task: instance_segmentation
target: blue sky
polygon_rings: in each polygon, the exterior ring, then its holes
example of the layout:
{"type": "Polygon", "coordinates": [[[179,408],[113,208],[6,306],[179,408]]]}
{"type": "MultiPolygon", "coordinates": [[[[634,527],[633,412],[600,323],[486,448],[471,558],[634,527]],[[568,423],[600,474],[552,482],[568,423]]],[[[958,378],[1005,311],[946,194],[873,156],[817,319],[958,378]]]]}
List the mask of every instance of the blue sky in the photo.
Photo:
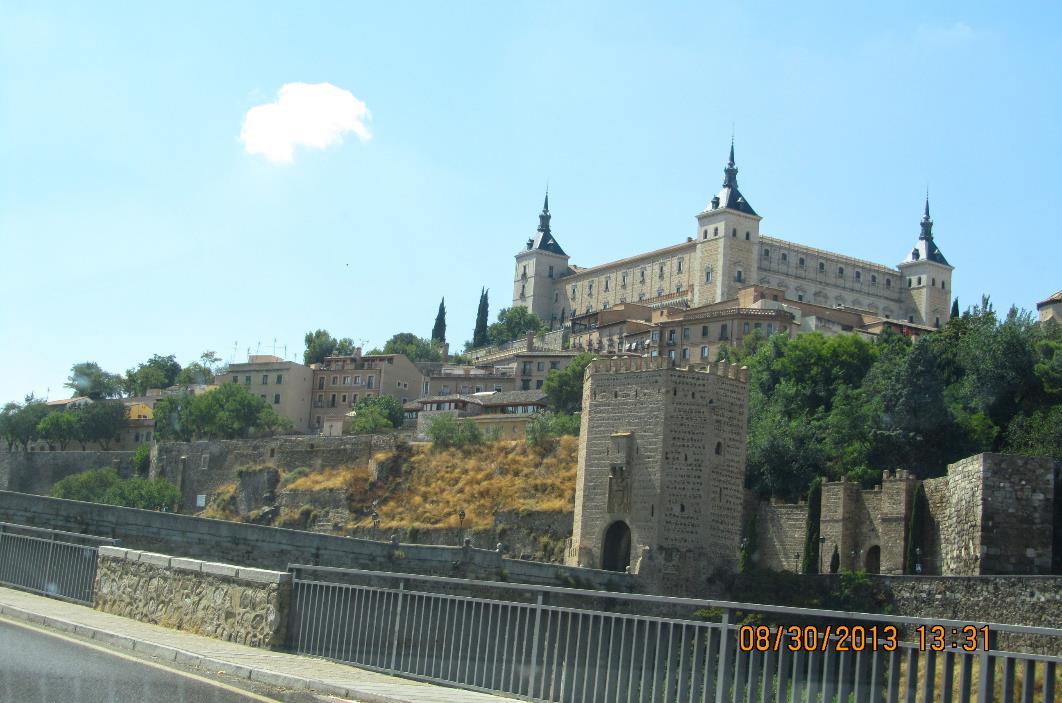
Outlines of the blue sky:
{"type": "Polygon", "coordinates": [[[600,264],[599,250],[616,258],[682,241],[719,184],[733,126],[742,191],[761,215],[763,233],[894,266],[915,242],[925,189],[929,186],[938,244],[956,269],[953,286],[964,308],[988,292],[999,307],[1033,305],[1062,286],[1058,270],[1062,216],[1062,14],[1057,3],[433,3],[173,3],[165,9],[126,3],[0,3],[0,375],[0,402],[33,392],[57,399],[71,364],[91,359],[118,373],[159,352],[189,363],[207,348],[239,361],[250,348],[300,358],[304,332],[318,327],[377,346],[398,330],[429,335],[440,296],[447,298],[449,340],[459,346],[471,335],[480,286],[490,288],[491,316],[511,301],[513,256],[534,229],[548,178],[555,235],[578,265],[600,264]],[[327,148],[296,147],[290,164],[247,152],[240,131],[249,109],[276,101],[282,85],[328,83],[353,95],[372,117],[358,117],[367,140],[350,131],[327,148]]]}

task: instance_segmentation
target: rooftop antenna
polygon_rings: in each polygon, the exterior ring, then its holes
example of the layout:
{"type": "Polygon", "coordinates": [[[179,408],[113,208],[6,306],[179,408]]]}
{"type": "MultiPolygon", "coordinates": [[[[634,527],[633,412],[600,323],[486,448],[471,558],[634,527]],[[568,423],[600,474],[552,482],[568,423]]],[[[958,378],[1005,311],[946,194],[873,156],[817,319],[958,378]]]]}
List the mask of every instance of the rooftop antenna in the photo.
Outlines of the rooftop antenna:
{"type": "Polygon", "coordinates": [[[255,350],[255,355],[259,354],[261,345],[260,339],[257,343],[255,350]]]}
{"type": "Polygon", "coordinates": [[[273,338],[272,354],[275,358],[276,344],[276,338],[273,338]]]}
{"type": "Polygon", "coordinates": [[[234,346],[232,354],[230,358],[229,365],[235,363],[235,360],[238,349],[238,340],[234,341],[234,346]]]}

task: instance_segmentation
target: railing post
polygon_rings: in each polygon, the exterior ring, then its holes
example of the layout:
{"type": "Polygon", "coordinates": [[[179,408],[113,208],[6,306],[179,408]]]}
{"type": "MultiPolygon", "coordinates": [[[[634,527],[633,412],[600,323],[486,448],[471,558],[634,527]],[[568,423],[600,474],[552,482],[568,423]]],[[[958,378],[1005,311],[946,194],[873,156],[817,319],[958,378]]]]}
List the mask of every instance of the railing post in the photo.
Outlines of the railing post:
{"type": "Polygon", "coordinates": [[[989,703],[994,700],[994,683],[995,679],[994,674],[995,663],[992,659],[990,652],[997,645],[997,636],[995,631],[990,631],[989,638],[985,648],[979,657],[979,674],[978,703],[989,703]]]}
{"type": "Polygon", "coordinates": [[[390,670],[393,674],[396,670],[397,660],[397,653],[402,622],[404,587],[405,582],[404,579],[399,581],[394,632],[391,655],[390,670]]]}
{"type": "Polygon", "coordinates": [[[722,611],[721,632],[716,687],[716,703],[724,703],[728,692],[732,663],[730,655],[730,647],[729,628],[732,615],[731,609],[727,608],[722,611]]]}
{"type": "Polygon", "coordinates": [[[55,535],[53,532],[49,537],[48,549],[46,559],[44,577],[41,584],[41,591],[46,594],[48,593],[48,581],[50,577],[51,571],[53,554],[55,542],[55,535]]]}
{"type": "Polygon", "coordinates": [[[537,657],[540,634],[540,625],[543,602],[543,593],[539,591],[536,598],[535,614],[531,653],[531,659],[529,671],[528,700],[534,700],[535,688],[535,681],[537,677],[537,657]]]}

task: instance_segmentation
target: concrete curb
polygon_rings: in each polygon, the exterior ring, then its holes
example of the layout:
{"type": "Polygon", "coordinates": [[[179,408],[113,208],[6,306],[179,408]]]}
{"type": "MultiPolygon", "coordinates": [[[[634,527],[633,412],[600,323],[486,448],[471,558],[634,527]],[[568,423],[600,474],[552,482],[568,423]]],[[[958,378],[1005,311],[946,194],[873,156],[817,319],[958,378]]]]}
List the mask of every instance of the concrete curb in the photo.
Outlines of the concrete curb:
{"type": "MultiPolygon", "coordinates": [[[[299,677],[262,668],[239,665],[170,646],[139,640],[102,629],[71,622],[57,617],[44,615],[13,606],[0,603],[0,615],[58,631],[73,634],[114,647],[152,656],[165,661],[194,666],[220,672],[259,683],[296,690],[311,690],[315,692],[338,697],[355,699],[362,703],[418,703],[416,698],[398,698],[359,688],[349,688],[328,683],[324,681],[299,677]]],[[[374,687],[380,684],[367,683],[366,687],[374,687]]]]}

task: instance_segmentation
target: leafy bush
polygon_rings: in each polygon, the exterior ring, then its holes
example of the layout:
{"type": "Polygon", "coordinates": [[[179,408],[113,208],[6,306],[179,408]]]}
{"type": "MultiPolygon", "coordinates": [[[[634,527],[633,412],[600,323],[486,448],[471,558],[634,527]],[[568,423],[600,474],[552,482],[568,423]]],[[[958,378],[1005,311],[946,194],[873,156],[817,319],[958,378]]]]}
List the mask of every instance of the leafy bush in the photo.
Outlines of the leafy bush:
{"type": "Polygon", "coordinates": [[[140,444],[134,452],[133,465],[134,469],[139,476],[147,476],[150,466],[150,447],[146,444],[140,444]]]}
{"type": "Polygon", "coordinates": [[[536,413],[526,427],[526,440],[528,445],[543,451],[551,451],[556,445],[557,439],[562,436],[578,436],[580,431],[580,417],[562,412],[547,412],[536,413]]]}
{"type": "Polygon", "coordinates": [[[97,470],[92,470],[66,477],[55,484],[52,491],[52,496],[58,498],[152,510],[176,510],[180,500],[180,493],[176,487],[164,479],[149,480],[139,477],[121,479],[113,468],[102,468],[97,470]]]}
{"type": "Polygon", "coordinates": [[[459,420],[451,413],[443,413],[433,418],[428,429],[428,434],[432,441],[434,447],[441,449],[458,448],[482,445],[484,441],[483,433],[478,424],[465,420],[459,420]]]}
{"type": "Polygon", "coordinates": [[[311,471],[309,467],[299,467],[283,475],[279,483],[279,487],[283,488],[300,479],[309,475],[311,471]]]}

